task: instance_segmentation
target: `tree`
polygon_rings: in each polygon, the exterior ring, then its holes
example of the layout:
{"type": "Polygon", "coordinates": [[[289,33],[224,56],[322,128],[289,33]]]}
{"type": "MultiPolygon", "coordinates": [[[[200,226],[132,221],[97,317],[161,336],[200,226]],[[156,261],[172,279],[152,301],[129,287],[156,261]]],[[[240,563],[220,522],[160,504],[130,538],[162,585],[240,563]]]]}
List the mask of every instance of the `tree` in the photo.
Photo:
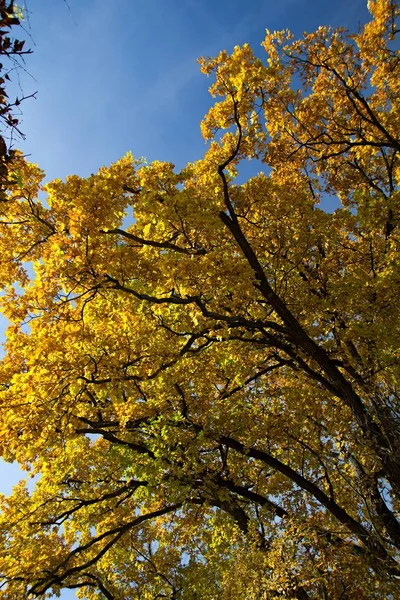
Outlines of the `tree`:
{"type": "Polygon", "coordinates": [[[6,82],[11,80],[9,73],[20,68],[19,60],[32,51],[24,49],[25,42],[10,36],[11,27],[20,25],[20,19],[22,15],[22,10],[18,9],[14,1],[0,0],[0,54],[1,60],[5,60],[7,64],[0,63],[0,124],[2,128],[0,135],[0,201],[4,201],[10,184],[17,183],[18,176],[10,168],[15,152],[11,147],[15,134],[22,137],[22,133],[18,127],[19,121],[15,114],[16,109],[26,97],[17,98],[11,102],[6,91],[6,82]]]}
{"type": "Polygon", "coordinates": [[[1,207],[3,310],[10,322],[5,356],[1,364],[2,456],[19,462],[39,478],[31,494],[22,482],[9,498],[2,497],[1,559],[2,599],[43,598],[64,588],[76,588],[85,599],[306,599],[398,598],[400,538],[399,306],[399,58],[395,47],[397,4],[391,0],[369,2],[372,20],[356,35],[323,27],[297,41],[288,32],[266,33],[264,63],[246,45],[201,61],[202,71],[214,77],[210,91],[217,99],[202,123],[203,136],[210,142],[204,158],[176,173],[170,163],[142,164],[128,156],[86,179],[74,176],[45,185],[47,203],[38,200],[43,173],[17,156],[22,185],[12,190],[1,207]],[[242,160],[257,159],[264,170],[240,185],[236,176],[242,160]],[[327,195],[342,204],[330,214],[317,206],[327,195]]]}

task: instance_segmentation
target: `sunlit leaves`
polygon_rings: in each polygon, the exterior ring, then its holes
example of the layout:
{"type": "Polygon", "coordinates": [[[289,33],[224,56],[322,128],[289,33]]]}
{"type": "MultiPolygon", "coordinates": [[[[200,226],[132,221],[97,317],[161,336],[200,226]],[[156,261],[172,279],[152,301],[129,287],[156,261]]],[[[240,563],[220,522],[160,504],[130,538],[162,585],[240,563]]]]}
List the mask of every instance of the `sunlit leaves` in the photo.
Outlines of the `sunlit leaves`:
{"type": "Polygon", "coordinates": [[[3,310],[9,321],[5,356],[0,366],[1,454],[8,460],[16,459],[32,474],[40,475],[32,494],[21,484],[3,504],[1,562],[4,599],[41,597],[69,586],[87,599],[252,599],[395,598],[400,547],[398,447],[399,351],[398,261],[399,177],[398,58],[393,48],[395,4],[388,0],[371,3],[374,19],[356,35],[323,27],[297,41],[288,32],[266,33],[265,62],[255,57],[248,45],[200,61],[202,70],[213,78],[210,90],[216,100],[201,125],[208,144],[204,157],[177,173],[172,163],[136,161],[129,155],[86,179],[73,176],[41,186],[42,172],[19,157],[17,182],[1,206],[3,310]],[[242,184],[238,177],[241,160],[259,158],[259,173],[242,184]],[[322,210],[329,198],[337,210],[322,210]]]}

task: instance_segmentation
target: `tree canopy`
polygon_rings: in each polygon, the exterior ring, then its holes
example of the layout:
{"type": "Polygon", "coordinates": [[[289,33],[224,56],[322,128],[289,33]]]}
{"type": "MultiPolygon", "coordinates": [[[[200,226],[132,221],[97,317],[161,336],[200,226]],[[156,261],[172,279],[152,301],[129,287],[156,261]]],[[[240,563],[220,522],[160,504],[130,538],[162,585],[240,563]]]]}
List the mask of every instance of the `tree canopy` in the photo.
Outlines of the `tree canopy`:
{"type": "Polygon", "coordinates": [[[211,94],[216,99],[200,126],[208,145],[203,158],[178,172],[167,162],[145,164],[129,155],[86,179],[74,175],[42,186],[43,172],[16,154],[7,196],[0,204],[2,311],[9,321],[5,355],[0,364],[1,452],[6,461],[16,460],[37,479],[32,493],[22,481],[9,497],[1,497],[0,540],[1,599],[46,598],[68,587],[89,600],[183,600],[366,599],[399,598],[400,564],[400,409],[399,396],[400,352],[399,188],[400,66],[396,44],[398,5],[394,0],[369,1],[372,20],[356,34],[324,27],[297,40],[287,31],[266,34],[264,61],[256,57],[248,45],[200,61],[202,72],[212,77],[211,94]],[[260,172],[241,184],[239,175],[241,162],[258,161],[260,172]],[[340,207],[329,213],[318,206],[328,198],[340,207]]]}

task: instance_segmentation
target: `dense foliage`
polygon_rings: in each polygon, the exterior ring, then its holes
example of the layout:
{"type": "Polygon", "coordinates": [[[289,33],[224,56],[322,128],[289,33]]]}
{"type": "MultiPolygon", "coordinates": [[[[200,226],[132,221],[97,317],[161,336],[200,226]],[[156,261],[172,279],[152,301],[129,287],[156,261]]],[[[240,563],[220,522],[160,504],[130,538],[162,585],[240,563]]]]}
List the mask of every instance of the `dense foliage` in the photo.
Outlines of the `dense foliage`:
{"type": "Polygon", "coordinates": [[[209,145],[204,158],[176,173],[171,163],[141,164],[130,156],[86,179],[73,176],[47,184],[44,202],[41,170],[16,157],[19,186],[12,186],[0,208],[2,309],[10,322],[5,355],[0,366],[2,455],[38,475],[32,494],[22,482],[9,498],[2,497],[0,560],[3,600],[46,597],[64,588],[75,588],[84,599],[178,600],[367,599],[397,598],[400,575],[400,484],[399,345],[400,85],[396,33],[397,4],[391,0],[370,1],[371,21],[356,35],[323,27],[297,41],[288,32],[266,33],[264,62],[246,45],[201,61],[201,69],[214,79],[210,91],[216,99],[201,126],[209,145]],[[259,160],[261,173],[240,184],[236,174],[245,159],[259,160]],[[318,204],[329,200],[341,207],[330,213],[318,204]]]}

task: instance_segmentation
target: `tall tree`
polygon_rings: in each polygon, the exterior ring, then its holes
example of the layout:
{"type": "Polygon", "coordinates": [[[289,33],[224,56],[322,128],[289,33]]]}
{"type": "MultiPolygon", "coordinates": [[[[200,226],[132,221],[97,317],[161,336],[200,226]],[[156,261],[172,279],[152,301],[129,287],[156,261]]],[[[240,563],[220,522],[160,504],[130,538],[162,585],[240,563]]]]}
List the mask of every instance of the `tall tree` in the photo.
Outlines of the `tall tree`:
{"type": "Polygon", "coordinates": [[[256,58],[247,45],[200,62],[202,70],[213,77],[211,94],[218,98],[202,123],[203,136],[211,142],[203,159],[176,173],[170,163],[141,164],[128,156],[86,179],[74,176],[45,185],[47,204],[39,202],[42,172],[17,156],[21,185],[11,191],[1,207],[1,244],[2,310],[10,321],[5,357],[0,365],[2,455],[8,460],[17,460],[39,478],[31,494],[23,483],[1,502],[1,599],[45,598],[63,588],[74,588],[86,599],[306,599],[398,598],[400,547],[399,307],[400,123],[399,57],[395,46],[397,3],[391,0],[370,1],[371,21],[356,35],[323,27],[297,41],[287,32],[266,34],[266,61],[256,58]],[[266,167],[242,185],[235,180],[242,160],[257,159],[266,167]],[[326,196],[341,203],[341,208],[328,213],[317,206],[326,196]]]}

